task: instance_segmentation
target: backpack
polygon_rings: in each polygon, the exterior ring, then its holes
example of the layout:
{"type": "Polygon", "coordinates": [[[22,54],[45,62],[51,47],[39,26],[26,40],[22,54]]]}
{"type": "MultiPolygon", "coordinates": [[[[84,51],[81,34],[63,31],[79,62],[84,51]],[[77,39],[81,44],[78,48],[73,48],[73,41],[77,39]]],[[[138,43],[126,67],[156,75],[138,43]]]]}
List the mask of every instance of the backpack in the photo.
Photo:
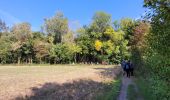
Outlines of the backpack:
{"type": "Polygon", "coordinates": [[[129,64],[126,64],[125,67],[127,69],[129,69],[129,64]]]}

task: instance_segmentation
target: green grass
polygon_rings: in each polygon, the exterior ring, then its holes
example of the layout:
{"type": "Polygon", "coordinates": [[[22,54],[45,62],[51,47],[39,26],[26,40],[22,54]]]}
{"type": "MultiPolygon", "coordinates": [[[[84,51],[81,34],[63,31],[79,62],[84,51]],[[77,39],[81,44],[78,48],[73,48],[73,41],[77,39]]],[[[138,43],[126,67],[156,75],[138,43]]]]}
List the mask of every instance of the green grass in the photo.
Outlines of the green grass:
{"type": "Polygon", "coordinates": [[[98,100],[116,100],[119,94],[121,85],[121,80],[119,76],[117,79],[109,83],[105,83],[109,85],[105,85],[107,86],[103,89],[103,92],[97,95],[95,99],[98,100]]]}
{"type": "Polygon", "coordinates": [[[137,77],[137,79],[135,81],[137,85],[137,86],[139,89],[139,94],[142,95],[143,99],[146,100],[155,100],[152,95],[150,88],[147,82],[149,81],[147,81],[143,78],[141,77],[137,77]]]}
{"type": "Polygon", "coordinates": [[[130,100],[137,100],[138,96],[139,98],[137,91],[135,90],[135,86],[132,84],[131,83],[128,87],[127,94],[127,99],[130,100]]]}

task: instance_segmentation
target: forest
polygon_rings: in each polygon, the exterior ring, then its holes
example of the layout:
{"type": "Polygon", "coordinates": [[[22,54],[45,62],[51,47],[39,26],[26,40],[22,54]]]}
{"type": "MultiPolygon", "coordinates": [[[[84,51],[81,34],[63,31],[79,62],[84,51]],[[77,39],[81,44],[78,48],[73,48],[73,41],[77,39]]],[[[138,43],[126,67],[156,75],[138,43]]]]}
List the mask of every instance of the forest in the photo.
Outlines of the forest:
{"type": "Polygon", "coordinates": [[[144,91],[150,94],[149,98],[152,98],[149,100],[166,100],[170,99],[170,77],[170,12],[170,0],[144,0],[143,6],[149,10],[142,18],[137,20],[129,18],[123,18],[120,20],[112,20],[111,14],[109,14],[103,11],[99,11],[94,14],[91,19],[91,23],[80,28],[75,31],[71,30],[68,24],[69,20],[62,12],[58,12],[53,16],[49,18],[44,19],[44,23],[41,28],[41,31],[36,32],[31,30],[31,26],[28,22],[24,22],[16,24],[9,28],[4,21],[0,19],[0,63],[3,64],[69,64],[107,64],[111,65],[114,64],[118,64],[124,59],[128,59],[132,60],[138,75],[144,80],[147,84],[148,91],[144,91]]]}
{"type": "Polygon", "coordinates": [[[135,45],[140,44],[137,42],[142,42],[145,34],[149,32],[149,28],[150,26],[149,22],[141,20],[135,20],[128,18],[124,18],[119,21],[112,21],[111,15],[104,12],[96,12],[92,18],[92,22],[88,25],[84,25],[83,27],[79,29],[75,32],[68,28],[68,19],[60,12],[58,12],[53,16],[44,20],[44,24],[42,26],[42,31],[37,32],[33,32],[29,23],[25,22],[16,24],[10,28],[6,26],[5,22],[0,21],[1,25],[0,52],[0,60],[1,64],[27,64],[38,63],[42,64],[43,63],[58,64],[63,63],[61,64],[76,63],[92,63],[99,64],[103,63],[108,64],[116,64],[120,63],[121,59],[127,59],[131,56],[130,52],[135,45]]]}

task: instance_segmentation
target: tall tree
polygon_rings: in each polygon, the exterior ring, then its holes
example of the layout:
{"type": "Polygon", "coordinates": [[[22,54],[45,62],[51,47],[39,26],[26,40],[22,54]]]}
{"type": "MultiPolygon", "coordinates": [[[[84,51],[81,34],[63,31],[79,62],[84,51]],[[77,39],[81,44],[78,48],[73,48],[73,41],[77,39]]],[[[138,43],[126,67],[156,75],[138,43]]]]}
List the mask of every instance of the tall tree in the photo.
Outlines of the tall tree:
{"type": "Polygon", "coordinates": [[[61,43],[62,41],[62,36],[68,32],[68,22],[67,18],[64,17],[63,13],[59,12],[57,12],[56,15],[51,18],[45,19],[44,30],[45,28],[45,30],[48,34],[49,35],[53,36],[54,37],[54,41],[52,41],[56,44],[57,43],[61,43]]]}
{"type": "Polygon", "coordinates": [[[112,19],[111,21],[111,15],[108,14],[104,12],[96,12],[93,17],[92,20],[91,28],[96,32],[100,33],[104,33],[107,27],[109,27],[111,24],[112,19]]]}
{"type": "Polygon", "coordinates": [[[147,18],[151,19],[151,24],[152,28],[151,31],[152,31],[150,35],[151,39],[150,37],[150,45],[153,49],[157,51],[157,53],[158,53],[167,57],[167,56],[170,57],[170,38],[169,40],[170,36],[170,1],[168,0],[145,0],[145,4],[144,6],[152,10],[150,11],[152,12],[148,12],[147,18]]]}
{"type": "Polygon", "coordinates": [[[9,27],[7,27],[6,23],[0,19],[0,38],[2,35],[6,35],[7,32],[8,34],[9,27]]]}
{"type": "Polygon", "coordinates": [[[16,39],[16,41],[22,42],[23,43],[27,41],[31,36],[32,38],[31,25],[29,23],[23,22],[25,23],[20,23],[13,26],[11,30],[11,31],[14,35],[16,39]]]}
{"type": "Polygon", "coordinates": [[[0,19],[0,32],[4,32],[8,31],[8,27],[7,27],[5,22],[0,19]]]}
{"type": "Polygon", "coordinates": [[[13,33],[15,41],[14,39],[13,43],[14,42],[12,45],[13,49],[12,47],[12,50],[17,53],[18,60],[18,64],[20,64],[22,56],[22,46],[26,44],[28,40],[30,40],[32,38],[31,25],[28,23],[20,23],[15,25],[14,25],[11,30],[11,33],[13,33]]]}
{"type": "Polygon", "coordinates": [[[12,42],[9,36],[1,36],[0,41],[0,63],[10,63],[12,59],[10,58],[11,56],[11,51],[10,53],[11,49],[11,44],[12,42]]]}
{"type": "Polygon", "coordinates": [[[136,25],[136,21],[133,20],[129,18],[124,18],[122,19],[121,19],[120,23],[121,31],[122,29],[125,33],[125,39],[129,39],[127,40],[131,39],[132,33],[133,35],[133,30],[136,25]]]}
{"type": "Polygon", "coordinates": [[[47,58],[44,58],[49,56],[50,47],[51,49],[52,45],[46,41],[41,39],[35,39],[33,42],[33,49],[35,53],[35,56],[40,64],[41,64],[44,59],[45,62],[46,59],[47,58]]]}

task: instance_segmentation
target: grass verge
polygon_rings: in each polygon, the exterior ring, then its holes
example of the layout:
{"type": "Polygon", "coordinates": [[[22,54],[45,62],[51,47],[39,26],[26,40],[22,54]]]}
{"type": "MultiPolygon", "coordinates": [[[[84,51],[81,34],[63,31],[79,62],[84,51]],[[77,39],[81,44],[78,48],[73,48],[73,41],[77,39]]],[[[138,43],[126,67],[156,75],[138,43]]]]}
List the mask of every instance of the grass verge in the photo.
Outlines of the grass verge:
{"type": "Polygon", "coordinates": [[[138,77],[135,81],[137,86],[139,90],[139,94],[142,95],[143,99],[146,100],[155,100],[153,96],[152,95],[150,88],[150,87],[147,82],[149,81],[147,81],[143,78],[142,77],[138,77]]]}
{"type": "Polygon", "coordinates": [[[130,100],[137,100],[137,99],[139,96],[136,90],[135,91],[135,86],[132,84],[131,83],[128,87],[127,94],[127,99],[130,100]]]}
{"type": "Polygon", "coordinates": [[[104,83],[107,84],[104,88],[101,94],[100,92],[95,98],[95,100],[116,100],[118,95],[119,95],[121,84],[121,79],[119,76],[117,79],[112,81],[113,82],[108,83],[104,83]]]}

